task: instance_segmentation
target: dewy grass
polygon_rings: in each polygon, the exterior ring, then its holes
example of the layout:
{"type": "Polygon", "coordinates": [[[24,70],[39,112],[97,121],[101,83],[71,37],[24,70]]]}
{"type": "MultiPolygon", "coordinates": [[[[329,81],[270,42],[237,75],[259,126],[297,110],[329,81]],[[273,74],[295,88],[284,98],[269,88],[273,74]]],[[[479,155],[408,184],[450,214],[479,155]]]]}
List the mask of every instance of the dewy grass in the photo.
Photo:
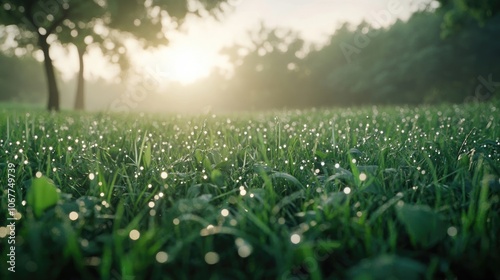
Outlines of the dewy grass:
{"type": "Polygon", "coordinates": [[[1,198],[0,250],[2,279],[24,279],[42,276],[46,279],[378,279],[464,278],[500,279],[500,239],[500,149],[499,104],[491,103],[428,107],[399,107],[269,112],[264,114],[179,116],[134,114],[126,115],[71,113],[50,114],[42,111],[26,114],[22,110],[3,109],[0,116],[1,198]],[[49,198],[42,188],[56,190],[49,198]],[[36,178],[44,178],[42,187],[36,178]]]}

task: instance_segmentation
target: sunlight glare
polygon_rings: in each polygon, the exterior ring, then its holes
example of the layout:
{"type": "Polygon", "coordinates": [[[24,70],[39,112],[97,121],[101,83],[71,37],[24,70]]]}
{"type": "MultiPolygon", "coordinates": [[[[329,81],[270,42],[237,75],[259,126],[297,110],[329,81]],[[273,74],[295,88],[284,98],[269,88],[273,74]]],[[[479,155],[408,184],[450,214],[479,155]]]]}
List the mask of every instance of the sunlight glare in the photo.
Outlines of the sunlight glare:
{"type": "Polygon", "coordinates": [[[212,67],[212,65],[206,57],[206,53],[203,49],[191,46],[176,47],[169,48],[163,61],[162,65],[158,65],[158,72],[167,78],[167,79],[185,84],[188,84],[208,75],[212,67]]]}

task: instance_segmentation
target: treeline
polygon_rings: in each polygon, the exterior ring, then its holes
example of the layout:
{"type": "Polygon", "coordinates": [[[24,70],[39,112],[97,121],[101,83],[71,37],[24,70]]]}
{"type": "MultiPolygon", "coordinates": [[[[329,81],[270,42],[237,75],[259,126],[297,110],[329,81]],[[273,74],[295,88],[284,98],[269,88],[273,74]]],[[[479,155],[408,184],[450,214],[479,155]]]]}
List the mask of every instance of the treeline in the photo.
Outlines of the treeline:
{"type": "Polygon", "coordinates": [[[43,73],[42,65],[33,58],[28,56],[20,57],[4,54],[0,52],[0,102],[38,103],[42,102],[46,99],[44,93],[45,83],[43,73]]]}
{"type": "Polygon", "coordinates": [[[252,35],[254,44],[250,47],[234,46],[224,51],[234,63],[234,71],[230,79],[226,79],[222,73],[214,73],[211,77],[191,87],[191,91],[209,91],[213,94],[206,96],[205,103],[212,103],[216,109],[263,109],[281,107],[296,108],[326,106],[344,106],[374,104],[414,104],[447,102],[456,103],[473,100],[485,101],[494,96],[496,88],[500,89],[500,17],[496,16],[481,26],[475,21],[462,22],[461,29],[442,39],[443,15],[437,12],[422,11],[415,14],[406,22],[398,21],[388,28],[377,29],[367,23],[363,23],[355,27],[344,24],[330,37],[326,45],[305,53],[305,43],[296,33],[263,27],[252,35]]]}
{"type": "MultiPolygon", "coordinates": [[[[422,11],[414,14],[408,21],[399,21],[387,28],[378,29],[365,22],[357,26],[344,24],[331,35],[325,45],[317,47],[308,45],[297,33],[289,30],[271,29],[264,26],[250,33],[251,45],[235,45],[222,51],[235,67],[230,71],[216,69],[209,77],[187,86],[173,84],[160,92],[143,95],[140,99],[124,102],[131,110],[164,111],[198,111],[209,108],[215,111],[264,110],[274,108],[297,108],[383,104],[459,103],[473,100],[484,101],[497,96],[500,89],[500,15],[490,18],[482,26],[475,20],[460,21],[460,28],[443,38],[443,16],[440,12],[422,11]]],[[[0,100],[34,101],[44,99],[42,67],[31,59],[22,60],[1,55],[0,60],[0,100]]],[[[113,101],[124,97],[124,84],[113,87],[99,81],[103,89],[89,83],[88,109],[106,110],[110,104],[103,104],[103,100],[113,101]]],[[[73,99],[72,90],[63,90],[63,99],[73,99]]]]}

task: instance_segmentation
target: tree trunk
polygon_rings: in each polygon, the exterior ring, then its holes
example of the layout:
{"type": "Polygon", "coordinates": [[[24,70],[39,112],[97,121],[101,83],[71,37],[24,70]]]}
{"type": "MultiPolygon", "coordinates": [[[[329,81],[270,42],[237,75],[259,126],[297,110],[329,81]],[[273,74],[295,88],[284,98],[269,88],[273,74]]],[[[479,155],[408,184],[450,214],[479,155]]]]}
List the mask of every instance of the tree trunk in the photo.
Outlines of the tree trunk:
{"type": "Polygon", "coordinates": [[[77,46],[79,62],[79,70],[77,84],[76,95],[74,107],[75,110],[84,110],[85,106],[84,97],[84,65],[83,57],[86,51],[85,47],[79,46],[77,46]]]}
{"type": "Polygon", "coordinates": [[[47,109],[50,111],[60,111],[59,97],[59,93],[56,80],[53,64],[52,60],[49,53],[49,49],[50,47],[46,40],[47,40],[47,36],[39,34],[39,45],[44,55],[44,65],[47,81],[49,98],[48,99],[48,104],[47,109]]]}

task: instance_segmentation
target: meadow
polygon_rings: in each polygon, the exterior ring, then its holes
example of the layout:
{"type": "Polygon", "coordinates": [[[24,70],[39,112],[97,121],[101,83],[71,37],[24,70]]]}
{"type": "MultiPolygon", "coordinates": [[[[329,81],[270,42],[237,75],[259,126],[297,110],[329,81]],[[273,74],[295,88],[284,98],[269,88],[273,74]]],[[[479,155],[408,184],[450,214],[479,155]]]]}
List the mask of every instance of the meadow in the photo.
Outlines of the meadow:
{"type": "Polygon", "coordinates": [[[347,109],[287,110],[262,113],[184,115],[91,113],[65,112],[53,114],[38,110],[2,108],[0,116],[0,157],[2,194],[0,205],[1,279],[375,279],[500,279],[500,101],[487,103],[410,107],[367,107],[347,109]],[[9,270],[13,249],[15,272],[9,270]],[[12,221],[16,228],[7,227],[12,221]]]}

